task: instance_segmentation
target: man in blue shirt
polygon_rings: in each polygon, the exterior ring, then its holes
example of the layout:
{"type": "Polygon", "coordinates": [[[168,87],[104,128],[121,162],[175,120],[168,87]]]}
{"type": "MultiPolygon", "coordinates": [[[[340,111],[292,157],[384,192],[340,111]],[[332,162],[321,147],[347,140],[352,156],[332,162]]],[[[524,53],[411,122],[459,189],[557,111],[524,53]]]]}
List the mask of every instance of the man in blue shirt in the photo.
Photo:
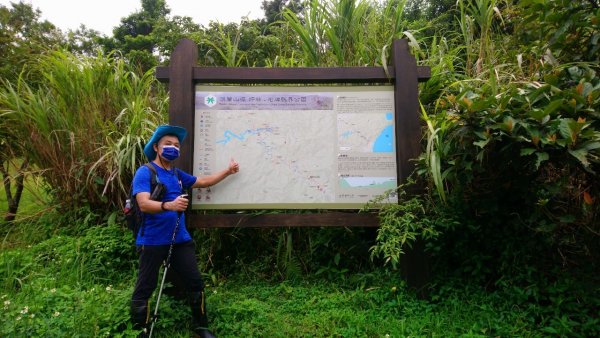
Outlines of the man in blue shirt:
{"type": "Polygon", "coordinates": [[[195,256],[195,245],[185,226],[185,211],[188,206],[188,199],[181,195],[190,188],[208,187],[218,183],[228,176],[239,172],[239,164],[232,159],[227,169],[205,177],[195,177],[174,167],[172,162],[179,157],[180,146],[187,133],[185,129],[175,126],[164,125],[158,127],[145,147],[144,152],[157,172],[157,181],[166,187],[161,200],[151,200],[151,179],[153,174],[149,168],[142,166],[137,170],[133,180],[133,192],[140,209],[144,214],[144,221],[136,237],[136,244],[139,255],[139,271],[131,303],[131,315],[134,328],[143,330],[142,335],[147,334],[150,315],[148,300],[155,289],[157,285],[160,266],[167,257],[173,236],[173,231],[177,230],[169,265],[183,278],[188,289],[193,321],[193,330],[201,337],[214,337],[207,327],[208,322],[205,308],[204,285],[199,272],[195,256]]]}

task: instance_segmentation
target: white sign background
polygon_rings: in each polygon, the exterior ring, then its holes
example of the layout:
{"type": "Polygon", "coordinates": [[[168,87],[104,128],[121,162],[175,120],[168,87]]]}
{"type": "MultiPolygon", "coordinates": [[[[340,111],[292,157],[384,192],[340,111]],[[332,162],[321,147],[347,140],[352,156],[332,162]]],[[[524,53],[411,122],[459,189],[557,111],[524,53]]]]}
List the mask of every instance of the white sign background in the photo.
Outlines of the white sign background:
{"type": "MultiPolygon", "coordinates": [[[[210,175],[226,168],[232,157],[240,163],[240,172],[209,188],[195,189],[192,198],[192,208],[198,209],[360,209],[370,200],[397,186],[396,166],[393,86],[321,86],[315,87],[259,86],[197,86],[195,101],[194,176],[210,175]]],[[[392,195],[388,202],[396,203],[397,199],[392,195]]]]}

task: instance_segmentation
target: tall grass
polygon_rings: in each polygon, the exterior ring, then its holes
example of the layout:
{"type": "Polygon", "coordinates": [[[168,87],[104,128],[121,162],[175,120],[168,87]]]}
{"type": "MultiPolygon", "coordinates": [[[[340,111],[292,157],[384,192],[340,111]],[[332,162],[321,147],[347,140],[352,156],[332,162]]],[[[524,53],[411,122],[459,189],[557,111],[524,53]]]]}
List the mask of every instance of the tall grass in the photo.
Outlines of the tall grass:
{"type": "Polygon", "coordinates": [[[212,48],[207,53],[207,57],[213,50],[217,53],[226,67],[238,67],[246,57],[246,53],[239,50],[240,40],[242,36],[244,21],[242,21],[237,27],[232,37],[230,32],[226,32],[222,24],[213,23],[217,28],[217,41],[213,41],[210,39],[204,39],[201,41],[212,48]]]}
{"type": "Polygon", "coordinates": [[[65,206],[74,207],[85,205],[101,207],[117,204],[125,190],[126,182],[143,157],[142,148],[149,134],[164,117],[166,99],[162,88],[154,86],[156,82],[151,71],[139,77],[122,60],[110,55],[99,54],[93,57],[84,57],[61,51],[56,51],[44,56],[28,70],[39,79],[39,86],[30,85],[22,76],[15,84],[4,82],[0,91],[0,105],[12,128],[11,137],[24,143],[23,155],[42,171],[42,175],[51,188],[56,201],[65,206]]]}
{"type": "Polygon", "coordinates": [[[362,42],[363,34],[360,35],[364,20],[368,17],[370,9],[369,5],[363,1],[356,2],[355,0],[342,0],[337,2],[326,3],[325,19],[326,25],[324,28],[325,35],[335,57],[338,65],[345,65],[350,63],[359,62],[360,58],[357,61],[356,57],[361,55],[359,48],[365,45],[362,42]]]}
{"type": "Polygon", "coordinates": [[[322,6],[318,0],[313,0],[308,3],[301,18],[289,9],[285,9],[283,16],[284,18],[298,35],[301,41],[300,46],[304,53],[302,57],[307,66],[316,66],[321,64],[320,60],[325,51],[322,45],[324,40],[322,28],[324,24],[324,19],[322,6]]]}
{"type": "Polygon", "coordinates": [[[492,35],[496,17],[503,23],[501,13],[497,5],[498,2],[502,2],[502,0],[477,0],[469,1],[459,0],[457,2],[459,9],[459,16],[458,20],[461,33],[462,33],[465,50],[466,59],[465,70],[467,75],[472,76],[476,76],[480,74],[490,66],[494,65],[494,39],[492,35]]]}
{"type": "Polygon", "coordinates": [[[383,64],[387,64],[385,51],[394,38],[408,37],[414,47],[418,47],[413,30],[408,28],[409,24],[404,18],[404,10],[407,0],[388,1],[383,4],[377,1],[363,0],[332,0],[328,1],[312,1],[308,2],[303,12],[298,14],[286,9],[283,14],[285,20],[298,35],[300,46],[303,52],[302,59],[307,66],[359,66],[383,64]]]}

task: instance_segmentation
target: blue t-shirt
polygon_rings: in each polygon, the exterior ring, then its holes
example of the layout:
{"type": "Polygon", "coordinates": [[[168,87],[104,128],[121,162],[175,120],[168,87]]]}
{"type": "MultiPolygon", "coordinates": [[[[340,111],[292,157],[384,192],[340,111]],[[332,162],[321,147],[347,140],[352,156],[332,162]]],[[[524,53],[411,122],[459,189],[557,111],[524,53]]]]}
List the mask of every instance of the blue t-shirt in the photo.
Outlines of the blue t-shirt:
{"type": "MultiPolygon", "coordinates": [[[[174,211],[164,211],[156,214],[144,213],[144,223],[136,237],[136,245],[168,245],[171,243],[173,232],[177,222],[178,212],[174,211]],[[143,236],[140,236],[143,227],[143,236]]],[[[182,188],[186,189],[192,186],[196,181],[195,177],[177,169],[181,183],[181,187],[177,175],[174,170],[165,170],[151,161],[157,172],[158,179],[157,181],[165,185],[166,189],[162,201],[170,202],[182,194],[182,188]]],[[[142,192],[146,192],[151,193],[151,170],[145,166],[141,166],[136,172],[133,181],[133,195],[142,192]]],[[[175,243],[185,242],[192,239],[186,228],[185,221],[185,213],[182,212],[178,230],[175,239],[175,243]]]]}

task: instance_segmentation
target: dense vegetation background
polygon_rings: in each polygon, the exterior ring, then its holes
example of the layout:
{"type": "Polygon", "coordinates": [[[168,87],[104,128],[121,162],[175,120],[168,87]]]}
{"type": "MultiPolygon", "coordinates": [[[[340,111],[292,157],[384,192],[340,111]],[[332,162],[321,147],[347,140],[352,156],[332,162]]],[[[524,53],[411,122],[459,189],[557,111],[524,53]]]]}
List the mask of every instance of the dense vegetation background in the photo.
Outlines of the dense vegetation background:
{"type": "MultiPolygon", "coordinates": [[[[200,65],[280,67],[385,65],[393,38],[407,38],[418,63],[432,68],[432,79],[420,86],[423,149],[410,182],[400,187],[401,204],[382,206],[380,229],[262,229],[195,231],[199,261],[208,285],[211,325],[219,336],[549,336],[596,336],[600,335],[598,261],[600,241],[600,82],[599,78],[600,12],[598,0],[510,0],[262,1],[266,19],[198,25],[188,17],[171,16],[165,0],[141,0],[141,9],[122,19],[109,37],[84,27],[64,33],[49,22],[40,20],[40,12],[23,2],[0,7],[0,173],[3,183],[0,207],[6,214],[0,226],[2,237],[0,257],[0,336],[135,336],[128,323],[127,303],[135,279],[136,259],[130,234],[123,229],[119,209],[134,170],[144,159],[141,149],[156,125],[166,122],[168,101],[165,87],[154,79],[153,66],[168,64],[169,54],[181,37],[191,38],[199,45],[200,65]],[[407,249],[416,244],[425,248],[433,272],[424,300],[406,286],[398,270],[407,249]]],[[[187,336],[187,310],[179,300],[170,296],[162,303],[159,336],[187,336]]]]}

